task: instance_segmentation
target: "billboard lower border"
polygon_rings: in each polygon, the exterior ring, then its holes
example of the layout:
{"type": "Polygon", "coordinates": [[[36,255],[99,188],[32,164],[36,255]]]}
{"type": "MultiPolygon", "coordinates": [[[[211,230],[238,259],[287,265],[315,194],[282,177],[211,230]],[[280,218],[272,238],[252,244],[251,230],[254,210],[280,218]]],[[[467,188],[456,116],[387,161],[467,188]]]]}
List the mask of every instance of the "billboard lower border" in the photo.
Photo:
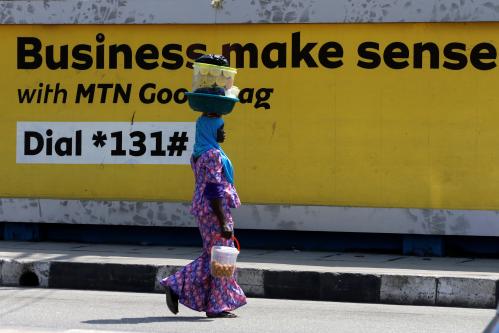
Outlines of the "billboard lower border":
{"type": "MultiPolygon", "coordinates": [[[[288,205],[260,205],[250,204],[233,211],[236,227],[242,229],[310,231],[339,232],[415,234],[430,235],[491,236],[499,236],[499,211],[489,210],[454,210],[407,208],[386,208],[288,205]]],[[[166,227],[196,227],[195,219],[189,213],[190,203],[186,202],[101,201],[87,200],[35,199],[21,198],[1,198],[0,203],[0,221],[10,222],[83,224],[106,225],[155,226],[166,227]]]]}

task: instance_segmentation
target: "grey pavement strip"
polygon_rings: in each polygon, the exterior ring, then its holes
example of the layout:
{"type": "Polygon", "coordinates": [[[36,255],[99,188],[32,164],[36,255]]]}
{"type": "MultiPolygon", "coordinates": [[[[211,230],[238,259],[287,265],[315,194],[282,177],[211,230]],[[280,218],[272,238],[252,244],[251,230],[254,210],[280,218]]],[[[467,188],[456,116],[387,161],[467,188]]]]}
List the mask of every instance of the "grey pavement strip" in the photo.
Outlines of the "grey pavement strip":
{"type": "MultiPolygon", "coordinates": [[[[425,258],[391,255],[376,255],[372,254],[282,251],[243,250],[238,260],[237,280],[249,297],[275,298],[414,305],[428,305],[493,308],[497,305],[499,291],[499,260],[454,258],[425,258]]],[[[55,288],[145,292],[163,292],[159,280],[171,274],[197,257],[201,252],[199,248],[148,247],[118,245],[100,245],[65,243],[29,243],[0,241],[0,285],[11,286],[24,285],[21,281],[27,274],[36,275],[41,287],[55,288]]]]}
{"type": "Polygon", "coordinates": [[[55,329],[45,330],[33,328],[10,328],[4,329],[0,328],[0,333],[124,333],[129,331],[120,331],[98,330],[75,329],[64,330],[53,330],[55,329]]]}
{"type": "Polygon", "coordinates": [[[435,305],[437,292],[436,288],[438,279],[434,277],[415,276],[391,275],[384,275],[381,279],[380,301],[383,303],[394,304],[419,305],[435,305]]]}
{"type": "Polygon", "coordinates": [[[447,277],[438,279],[437,290],[436,305],[453,306],[461,306],[463,303],[470,307],[476,307],[493,308],[497,305],[496,292],[497,280],[487,279],[450,278],[447,277]]]}

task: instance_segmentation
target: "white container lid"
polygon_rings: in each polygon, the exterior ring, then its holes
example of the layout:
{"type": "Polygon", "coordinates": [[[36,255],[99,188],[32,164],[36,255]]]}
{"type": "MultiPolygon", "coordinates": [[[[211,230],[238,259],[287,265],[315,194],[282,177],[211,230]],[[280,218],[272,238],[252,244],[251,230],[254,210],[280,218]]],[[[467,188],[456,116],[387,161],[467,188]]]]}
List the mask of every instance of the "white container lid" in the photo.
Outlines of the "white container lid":
{"type": "Polygon", "coordinates": [[[227,254],[239,254],[239,252],[236,248],[224,246],[213,246],[213,250],[214,250],[220,253],[227,254]]]}

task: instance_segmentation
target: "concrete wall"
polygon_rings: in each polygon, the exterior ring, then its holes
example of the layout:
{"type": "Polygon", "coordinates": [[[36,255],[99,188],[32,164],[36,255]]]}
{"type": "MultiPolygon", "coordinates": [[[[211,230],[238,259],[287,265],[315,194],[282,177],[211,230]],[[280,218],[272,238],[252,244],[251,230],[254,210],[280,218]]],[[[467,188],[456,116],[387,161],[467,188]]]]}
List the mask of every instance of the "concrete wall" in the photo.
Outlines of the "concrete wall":
{"type": "MultiPolygon", "coordinates": [[[[441,235],[460,235],[493,236],[499,235],[499,211],[445,210],[390,208],[367,208],[320,206],[276,205],[244,205],[233,212],[237,228],[244,229],[311,231],[386,233],[441,235]]],[[[196,227],[196,222],[189,213],[189,203],[117,201],[29,199],[0,199],[0,221],[42,223],[91,224],[178,227],[196,227]]]]}

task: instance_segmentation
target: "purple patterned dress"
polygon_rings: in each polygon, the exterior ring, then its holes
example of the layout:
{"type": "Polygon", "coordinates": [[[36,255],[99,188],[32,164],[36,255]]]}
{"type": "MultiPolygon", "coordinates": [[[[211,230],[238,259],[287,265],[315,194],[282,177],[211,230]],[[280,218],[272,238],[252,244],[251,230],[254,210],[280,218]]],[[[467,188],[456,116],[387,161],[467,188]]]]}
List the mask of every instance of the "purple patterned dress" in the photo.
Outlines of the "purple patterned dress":
{"type": "Polygon", "coordinates": [[[163,286],[169,286],[178,297],[180,303],[194,310],[210,313],[219,313],[225,311],[231,311],[245,304],[246,300],[245,294],[237,283],[235,278],[213,278],[210,273],[211,246],[220,245],[235,247],[233,241],[221,237],[221,228],[216,216],[212,211],[209,200],[205,196],[205,188],[208,183],[215,184],[223,191],[223,207],[227,223],[233,229],[234,223],[229,209],[240,207],[240,201],[234,186],[227,181],[222,169],[222,159],[218,149],[210,149],[201,155],[195,163],[191,157],[191,164],[195,177],[195,190],[191,209],[191,213],[196,217],[203,242],[203,251],[201,256],[174,274],[160,281],[163,286]]]}

